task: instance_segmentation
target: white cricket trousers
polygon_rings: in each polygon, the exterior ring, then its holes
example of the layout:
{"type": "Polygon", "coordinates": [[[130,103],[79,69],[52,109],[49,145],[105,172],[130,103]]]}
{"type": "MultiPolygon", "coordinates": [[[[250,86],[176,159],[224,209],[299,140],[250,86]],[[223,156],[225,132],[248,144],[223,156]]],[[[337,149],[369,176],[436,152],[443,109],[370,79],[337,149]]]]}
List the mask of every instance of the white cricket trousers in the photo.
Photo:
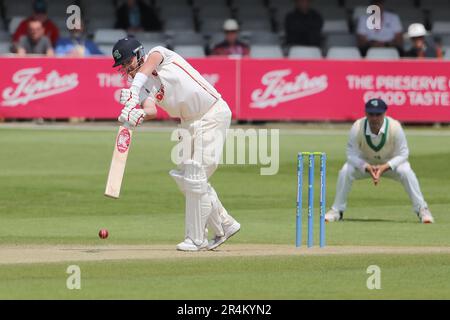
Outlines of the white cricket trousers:
{"type": "MultiPolygon", "coordinates": [[[[420,209],[427,206],[421,191],[417,177],[411,167],[409,162],[404,162],[394,170],[387,171],[381,176],[393,179],[400,182],[403,186],[409,197],[412,203],[413,209],[417,214],[420,209]]],[[[353,181],[355,180],[371,178],[370,174],[366,172],[362,172],[347,162],[346,162],[339,172],[337,184],[335,200],[332,209],[336,211],[340,211],[344,212],[346,210],[347,202],[347,198],[352,186],[353,181]]]]}
{"type": "MultiPolygon", "coordinates": [[[[189,131],[192,140],[192,151],[191,158],[201,163],[207,175],[208,179],[213,175],[219,164],[223,150],[227,132],[230,126],[232,114],[228,105],[224,100],[219,99],[208,112],[203,115],[199,120],[182,121],[180,127],[189,131]]],[[[211,200],[218,206],[218,210],[213,210],[209,219],[211,222],[207,224],[210,225],[217,236],[223,236],[223,230],[217,230],[217,225],[221,225],[226,228],[232,225],[236,221],[228,213],[221,203],[215,190],[209,182],[208,187],[211,200]],[[215,229],[212,225],[216,225],[215,229]]]]}

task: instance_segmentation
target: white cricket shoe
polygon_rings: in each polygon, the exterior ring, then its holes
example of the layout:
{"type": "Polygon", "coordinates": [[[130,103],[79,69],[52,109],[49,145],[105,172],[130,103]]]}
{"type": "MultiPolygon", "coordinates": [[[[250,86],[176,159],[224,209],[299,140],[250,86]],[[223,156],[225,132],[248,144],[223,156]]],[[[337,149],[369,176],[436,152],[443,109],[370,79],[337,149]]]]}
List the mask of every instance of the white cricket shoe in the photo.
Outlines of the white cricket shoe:
{"type": "Polygon", "coordinates": [[[330,209],[325,215],[325,220],[326,222],[330,222],[339,221],[343,219],[343,212],[339,212],[334,210],[335,209],[330,209]]]}
{"type": "Polygon", "coordinates": [[[224,228],[224,236],[217,236],[211,240],[209,242],[208,246],[208,250],[214,250],[239,231],[241,227],[239,223],[235,221],[230,227],[226,228],[224,228]]]}
{"type": "Polygon", "coordinates": [[[199,251],[208,247],[208,241],[205,239],[203,243],[200,245],[199,246],[194,243],[190,238],[186,238],[183,242],[179,243],[176,247],[177,250],[182,251],[191,251],[191,252],[195,251],[199,251]]]}
{"type": "Polygon", "coordinates": [[[428,208],[424,207],[425,208],[421,208],[418,215],[422,223],[425,224],[434,223],[434,219],[431,213],[428,208]]]}

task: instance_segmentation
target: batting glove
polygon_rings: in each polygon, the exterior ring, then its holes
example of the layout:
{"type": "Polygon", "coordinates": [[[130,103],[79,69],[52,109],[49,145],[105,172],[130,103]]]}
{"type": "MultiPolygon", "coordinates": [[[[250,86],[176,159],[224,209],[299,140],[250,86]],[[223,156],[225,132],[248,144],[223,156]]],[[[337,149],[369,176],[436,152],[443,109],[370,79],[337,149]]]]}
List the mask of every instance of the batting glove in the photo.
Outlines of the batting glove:
{"type": "Polygon", "coordinates": [[[129,127],[136,127],[140,125],[143,121],[146,114],[143,109],[137,106],[127,105],[122,109],[122,110],[121,114],[118,119],[119,121],[123,123],[129,127]]]}
{"type": "Polygon", "coordinates": [[[129,89],[121,89],[120,99],[120,103],[126,105],[124,104],[134,105],[134,106],[138,105],[140,101],[139,96],[139,92],[136,87],[133,87],[133,86],[129,89]]]}

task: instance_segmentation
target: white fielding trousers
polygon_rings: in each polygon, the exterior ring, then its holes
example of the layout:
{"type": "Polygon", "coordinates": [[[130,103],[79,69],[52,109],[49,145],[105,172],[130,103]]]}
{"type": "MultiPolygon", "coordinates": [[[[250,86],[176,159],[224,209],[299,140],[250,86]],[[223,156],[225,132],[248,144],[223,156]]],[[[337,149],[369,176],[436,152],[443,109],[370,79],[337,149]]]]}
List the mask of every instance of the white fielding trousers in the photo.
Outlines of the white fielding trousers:
{"type": "MultiPolygon", "coordinates": [[[[427,206],[421,191],[418,180],[408,161],[398,166],[395,170],[387,170],[382,176],[398,181],[402,184],[412,203],[413,209],[417,214],[420,209],[427,206]]],[[[340,211],[344,212],[346,210],[347,202],[347,198],[352,186],[353,181],[355,180],[371,178],[370,174],[366,172],[362,172],[347,162],[346,162],[339,172],[336,191],[336,194],[332,209],[336,211],[340,211]]]]}

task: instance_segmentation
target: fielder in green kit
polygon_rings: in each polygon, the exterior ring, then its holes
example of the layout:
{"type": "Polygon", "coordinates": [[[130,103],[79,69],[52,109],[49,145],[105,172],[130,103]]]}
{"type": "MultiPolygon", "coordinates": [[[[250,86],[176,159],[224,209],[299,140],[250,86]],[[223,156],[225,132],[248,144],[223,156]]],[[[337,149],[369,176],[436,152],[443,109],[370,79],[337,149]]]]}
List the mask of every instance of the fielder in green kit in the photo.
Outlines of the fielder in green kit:
{"type": "Polygon", "coordinates": [[[326,213],[325,220],[329,222],[342,220],[347,204],[347,198],[354,180],[372,178],[375,186],[380,182],[381,177],[387,177],[400,182],[408,194],[413,206],[414,211],[422,223],[433,223],[434,219],[422,194],[418,180],[408,161],[409,151],[405,135],[400,123],[396,120],[386,116],[387,105],[382,99],[371,99],[365,104],[366,117],[357,120],[352,126],[347,147],[347,161],[339,172],[335,200],[330,210],[326,213]]]}

